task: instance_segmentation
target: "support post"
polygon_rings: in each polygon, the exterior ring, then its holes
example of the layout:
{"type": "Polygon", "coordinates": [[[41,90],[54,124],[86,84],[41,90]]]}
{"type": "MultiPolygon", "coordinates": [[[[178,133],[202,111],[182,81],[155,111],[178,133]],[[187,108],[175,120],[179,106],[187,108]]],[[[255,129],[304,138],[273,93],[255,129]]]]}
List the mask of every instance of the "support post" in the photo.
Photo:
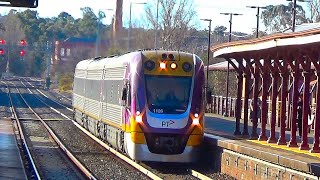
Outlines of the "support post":
{"type": "Polygon", "coordinates": [[[268,143],[276,143],[277,141],[275,135],[276,118],[277,110],[277,105],[278,87],[277,83],[278,81],[278,73],[274,72],[276,73],[272,73],[272,99],[271,106],[272,104],[271,121],[271,125],[270,136],[268,140],[268,143]]]}
{"type": "Polygon", "coordinates": [[[237,77],[238,85],[237,93],[236,108],[236,125],[234,133],[234,135],[241,135],[240,128],[241,111],[241,106],[242,108],[241,104],[242,94],[243,78],[243,74],[242,73],[238,73],[237,77]]]}
{"type": "Polygon", "coordinates": [[[261,112],[261,132],[259,136],[259,141],[265,141],[267,140],[266,131],[267,116],[268,112],[267,102],[268,88],[269,78],[269,74],[268,74],[265,69],[262,76],[262,102],[261,107],[262,105],[261,112]]]}
{"type": "Polygon", "coordinates": [[[289,142],[288,147],[298,147],[296,139],[296,132],[297,128],[296,124],[297,116],[297,109],[298,105],[297,103],[299,95],[299,79],[300,75],[299,68],[295,68],[294,72],[293,73],[293,87],[292,92],[293,90],[292,99],[292,108],[291,125],[291,138],[289,142]]]}
{"type": "Polygon", "coordinates": [[[314,140],[312,149],[309,151],[312,153],[320,153],[319,141],[319,137],[320,121],[320,86],[319,82],[320,78],[320,71],[318,71],[320,69],[317,69],[317,73],[316,72],[317,78],[317,83],[316,100],[316,110],[315,119],[314,136],[314,140]]]}
{"type": "Polygon", "coordinates": [[[310,80],[310,73],[311,75],[310,68],[310,61],[307,60],[306,64],[305,65],[303,74],[304,78],[304,82],[305,86],[304,85],[303,100],[303,109],[302,128],[302,141],[300,145],[300,150],[309,150],[308,139],[308,123],[309,105],[309,92],[310,86],[309,88],[310,80]]]}
{"type": "MultiPolygon", "coordinates": [[[[254,79],[253,96],[253,112],[257,112],[257,106],[259,90],[258,88],[259,86],[259,77],[260,79],[259,73],[259,69],[256,65],[254,68],[254,79]]],[[[252,128],[251,139],[257,139],[258,137],[257,130],[257,126],[258,120],[257,113],[253,113],[252,121],[253,125],[252,128]]]]}
{"type": "Polygon", "coordinates": [[[244,124],[243,129],[242,136],[247,137],[249,136],[248,129],[248,108],[249,110],[248,101],[250,92],[249,91],[249,86],[251,78],[250,73],[246,73],[244,74],[245,82],[245,89],[244,106],[244,124]]]}
{"type": "Polygon", "coordinates": [[[288,78],[289,74],[286,71],[286,65],[285,67],[281,73],[282,83],[281,94],[281,98],[280,123],[280,136],[278,140],[278,145],[286,145],[285,133],[286,125],[286,102],[288,91],[287,93],[288,85],[288,78]]]}

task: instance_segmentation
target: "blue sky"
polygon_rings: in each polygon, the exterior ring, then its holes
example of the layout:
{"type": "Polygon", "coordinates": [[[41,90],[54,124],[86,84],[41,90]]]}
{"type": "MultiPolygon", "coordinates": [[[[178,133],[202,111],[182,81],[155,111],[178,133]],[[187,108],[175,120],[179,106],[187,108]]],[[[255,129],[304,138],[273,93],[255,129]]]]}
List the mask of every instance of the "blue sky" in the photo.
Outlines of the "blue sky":
{"type": "MultiPolygon", "coordinates": [[[[241,16],[234,16],[233,19],[232,30],[237,31],[251,33],[256,26],[256,9],[245,8],[248,6],[262,6],[284,4],[288,4],[289,2],[285,0],[194,0],[194,6],[197,13],[196,19],[201,19],[203,18],[212,19],[212,28],[218,25],[222,25],[229,28],[229,16],[222,15],[219,13],[241,13],[241,16]]],[[[56,16],[63,11],[67,12],[76,18],[82,17],[80,9],[82,7],[90,7],[97,13],[101,9],[108,9],[110,8],[115,10],[115,6],[116,0],[39,0],[39,6],[37,9],[40,17],[51,17],[56,16]]],[[[144,5],[133,4],[132,9],[132,22],[138,23],[139,20],[144,19],[144,5]]],[[[129,12],[129,6],[130,2],[149,2],[153,0],[123,0],[124,4],[123,11],[123,16],[124,26],[128,26],[129,12]]],[[[107,18],[103,19],[105,24],[109,24],[114,11],[105,11],[107,18]]],[[[208,22],[199,21],[197,25],[199,29],[204,29],[208,27],[208,22]]],[[[0,7],[0,14],[5,14],[12,8],[0,7]]],[[[304,6],[306,11],[307,3],[302,2],[298,2],[298,4],[304,6]]],[[[260,19],[261,25],[260,23],[261,30],[265,30],[260,19]]]]}

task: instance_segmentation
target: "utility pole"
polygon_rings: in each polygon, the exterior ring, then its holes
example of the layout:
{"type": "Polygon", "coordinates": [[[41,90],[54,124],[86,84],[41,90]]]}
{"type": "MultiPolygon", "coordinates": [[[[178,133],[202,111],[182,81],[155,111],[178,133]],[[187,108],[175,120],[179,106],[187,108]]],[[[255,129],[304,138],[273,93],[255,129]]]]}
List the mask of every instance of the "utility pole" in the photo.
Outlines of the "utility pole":
{"type": "Polygon", "coordinates": [[[50,79],[51,63],[51,49],[49,41],[48,40],[46,44],[47,60],[47,66],[46,81],[46,89],[49,89],[50,87],[51,82],[50,82],[51,80],[50,79]]]}
{"type": "Polygon", "coordinates": [[[132,5],[135,4],[148,4],[146,3],[134,3],[130,2],[129,17],[129,21],[128,36],[128,46],[127,51],[130,51],[130,46],[131,32],[131,25],[132,27],[131,23],[132,5]]]}
{"type": "MultiPolygon", "coordinates": [[[[227,70],[227,74],[226,89],[226,96],[225,109],[224,116],[228,117],[226,116],[228,116],[227,110],[228,112],[228,107],[229,91],[229,78],[230,64],[228,60],[227,70]]],[[[233,15],[236,16],[241,15],[243,14],[233,13],[221,13],[219,14],[225,15],[229,15],[230,19],[229,20],[229,37],[228,42],[231,42],[232,30],[232,19],[233,15]]]]}
{"type": "Polygon", "coordinates": [[[256,8],[257,10],[257,14],[256,15],[257,19],[256,30],[256,38],[260,37],[259,36],[259,25],[260,13],[260,9],[266,9],[266,7],[254,6],[246,6],[249,8],[256,8]]]}
{"type": "Polygon", "coordinates": [[[158,28],[158,23],[159,9],[159,0],[157,0],[156,16],[156,20],[155,35],[155,51],[157,48],[157,42],[158,28]]]}
{"type": "Polygon", "coordinates": [[[207,97],[209,93],[208,94],[209,87],[208,83],[209,75],[209,69],[210,53],[210,47],[211,41],[210,43],[211,35],[211,25],[212,19],[202,19],[200,20],[207,21],[209,22],[208,31],[208,40],[207,55],[207,62],[206,75],[207,79],[206,77],[205,95],[206,99],[206,105],[208,102],[207,103],[208,98],[209,97],[207,97]]]}
{"type": "MultiPolygon", "coordinates": [[[[293,16],[292,19],[292,32],[295,32],[295,28],[296,22],[295,24],[296,18],[296,14],[297,0],[288,0],[286,0],[291,2],[293,1],[292,16],[293,16]]],[[[298,0],[300,2],[311,2],[308,0],[298,0]]]]}

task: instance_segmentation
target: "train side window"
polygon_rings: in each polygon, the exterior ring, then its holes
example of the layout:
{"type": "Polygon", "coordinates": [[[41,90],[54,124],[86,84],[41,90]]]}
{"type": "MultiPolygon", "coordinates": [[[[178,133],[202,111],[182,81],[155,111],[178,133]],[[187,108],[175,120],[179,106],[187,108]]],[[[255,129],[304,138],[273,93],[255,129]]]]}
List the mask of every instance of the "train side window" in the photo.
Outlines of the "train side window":
{"type": "Polygon", "coordinates": [[[125,106],[126,105],[127,95],[127,87],[123,87],[122,92],[121,105],[121,106],[125,106]]]}
{"type": "Polygon", "coordinates": [[[131,90],[130,85],[128,82],[126,86],[127,91],[126,94],[127,92],[126,97],[126,107],[129,108],[131,107],[131,93],[130,88],[131,90]]]}

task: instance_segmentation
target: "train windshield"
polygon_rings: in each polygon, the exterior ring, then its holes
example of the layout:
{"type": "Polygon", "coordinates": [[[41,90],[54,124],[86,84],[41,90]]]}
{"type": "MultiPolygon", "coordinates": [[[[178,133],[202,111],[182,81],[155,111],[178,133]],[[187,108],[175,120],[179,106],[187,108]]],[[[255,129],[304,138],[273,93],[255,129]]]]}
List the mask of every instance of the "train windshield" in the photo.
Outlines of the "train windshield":
{"type": "Polygon", "coordinates": [[[185,112],[188,106],[190,95],[190,91],[191,87],[192,77],[155,76],[145,75],[146,79],[147,101],[150,112],[161,114],[181,114],[185,112]]]}

